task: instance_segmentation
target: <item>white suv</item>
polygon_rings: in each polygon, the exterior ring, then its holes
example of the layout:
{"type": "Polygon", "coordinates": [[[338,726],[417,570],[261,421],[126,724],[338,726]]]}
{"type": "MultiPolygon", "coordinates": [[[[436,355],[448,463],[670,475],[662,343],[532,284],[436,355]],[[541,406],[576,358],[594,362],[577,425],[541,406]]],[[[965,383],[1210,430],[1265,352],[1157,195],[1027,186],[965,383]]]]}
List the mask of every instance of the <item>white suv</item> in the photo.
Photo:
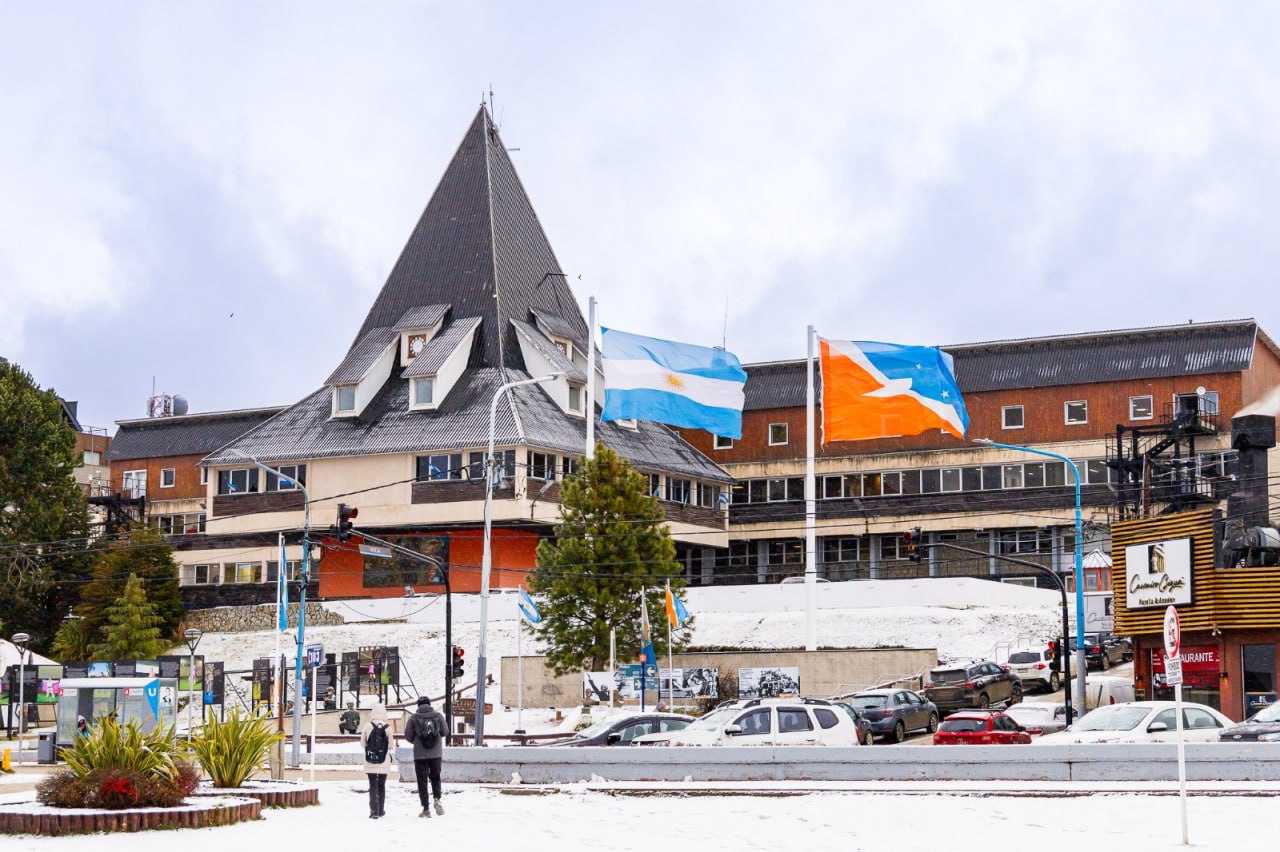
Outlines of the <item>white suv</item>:
{"type": "Polygon", "coordinates": [[[693,746],[697,745],[752,746],[825,745],[834,746],[858,746],[858,733],[850,716],[839,707],[826,700],[795,698],[764,698],[733,702],[722,705],[682,730],[637,737],[632,743],[639,745],[693,746]]]}
{"type": "Polygon", "coordinates": [[[1057,692],[1061,682],[1061,669],[1055,669],[1054,660],[1054,652],[1043,646],[1039,648],[1029,648],[1011,652],[1007,661],[1007,668],[1018,677],[1026,687],[1037,687],[1049,692],[1057,692]]]}

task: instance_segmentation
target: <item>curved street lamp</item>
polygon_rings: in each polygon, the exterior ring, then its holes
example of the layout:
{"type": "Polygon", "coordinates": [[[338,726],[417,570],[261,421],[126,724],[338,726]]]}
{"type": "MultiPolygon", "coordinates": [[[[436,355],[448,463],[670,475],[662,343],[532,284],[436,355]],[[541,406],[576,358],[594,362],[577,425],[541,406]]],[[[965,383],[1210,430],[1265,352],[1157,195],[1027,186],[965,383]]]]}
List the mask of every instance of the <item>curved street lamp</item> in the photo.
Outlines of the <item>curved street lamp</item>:
{"type": "Polygon", "coordinates": [[[184,632],[184,639],[190,651],[189,662],[188,679],[189,695],[187,707],[187,739],[189,743],[192,736],[192,705],[196,699],[195,676],[195,650],[202,636],[202,631],[192,627],[184,632]]]}

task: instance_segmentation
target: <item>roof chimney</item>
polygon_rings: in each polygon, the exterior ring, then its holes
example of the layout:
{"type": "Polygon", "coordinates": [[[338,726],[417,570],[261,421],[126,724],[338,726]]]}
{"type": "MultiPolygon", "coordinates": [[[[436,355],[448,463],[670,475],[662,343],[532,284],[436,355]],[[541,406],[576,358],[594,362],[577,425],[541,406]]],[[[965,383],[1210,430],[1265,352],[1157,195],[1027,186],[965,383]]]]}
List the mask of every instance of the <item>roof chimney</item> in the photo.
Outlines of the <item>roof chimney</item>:
{"type": "Polygon", "coordinates": [[[1230,519],[1240,523],[1245,529],[1269,526],[1268,513],[1268,468],[1267,451],[1276,446],[1276,418],[1269,415],[1253,414],[1233,417],[1231,430],[1232,446],[1239,454],[1237,489],[1228,498],[1227,514],[1230,519]]]}

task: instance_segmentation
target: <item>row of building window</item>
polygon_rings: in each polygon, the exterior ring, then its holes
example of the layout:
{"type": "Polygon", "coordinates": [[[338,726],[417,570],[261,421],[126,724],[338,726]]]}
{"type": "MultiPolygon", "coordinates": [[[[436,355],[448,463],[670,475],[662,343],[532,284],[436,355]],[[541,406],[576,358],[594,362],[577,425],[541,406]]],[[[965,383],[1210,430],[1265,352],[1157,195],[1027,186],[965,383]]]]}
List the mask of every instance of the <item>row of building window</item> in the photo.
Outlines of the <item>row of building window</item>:
{"type": "Polygon", "coordinates": [[[192,513],[156,514],[148,517],[149,524],[158,529],[165,535],[192,535],[206,532],[206,514],[203,512],[192,513]]]}
{"type": "MultiPolygon", "coordinates": [[[[280,563],[276,561],[265,562],[236,562],[182,565],[182,585],[272,584],[277,583],[280,563]]],[[[289,560],[286,564],[286,579],[292,582],[301,571],[301,562],[289,560]]]]}

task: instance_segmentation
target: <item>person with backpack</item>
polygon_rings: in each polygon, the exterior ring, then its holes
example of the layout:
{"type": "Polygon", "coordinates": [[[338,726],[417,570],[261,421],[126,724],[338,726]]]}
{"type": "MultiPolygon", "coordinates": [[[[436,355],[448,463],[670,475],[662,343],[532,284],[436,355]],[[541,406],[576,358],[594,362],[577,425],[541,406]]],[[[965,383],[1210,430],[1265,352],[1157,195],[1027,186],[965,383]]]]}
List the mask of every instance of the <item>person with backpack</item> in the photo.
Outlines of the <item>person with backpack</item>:
{"type": "Polygon", "coordinates": [[[393,738],[385,705],[379,702],[373,705],[369,720],[360,730],[361,746],[364,752],[364,770],[369,780],[369,802],[371,819],[378,819],[385,815],[386,781],[394,761],[393,738]]]}
{"type": "Polygon", "coordinates": [[[434,794],[434,810],[437,815],[444,815],[444,810],[441,803],[441,773],[443,750],[443,738],[448,733],[444,716],[432,708],[430,698],[424,695],[417,699],[417,711],[407,721],[404,737],[413,745],[415,771],[419,797],[422,807],[420,817],[428,818],[432,817],[431,806],[431,794],[434,794]]]}

